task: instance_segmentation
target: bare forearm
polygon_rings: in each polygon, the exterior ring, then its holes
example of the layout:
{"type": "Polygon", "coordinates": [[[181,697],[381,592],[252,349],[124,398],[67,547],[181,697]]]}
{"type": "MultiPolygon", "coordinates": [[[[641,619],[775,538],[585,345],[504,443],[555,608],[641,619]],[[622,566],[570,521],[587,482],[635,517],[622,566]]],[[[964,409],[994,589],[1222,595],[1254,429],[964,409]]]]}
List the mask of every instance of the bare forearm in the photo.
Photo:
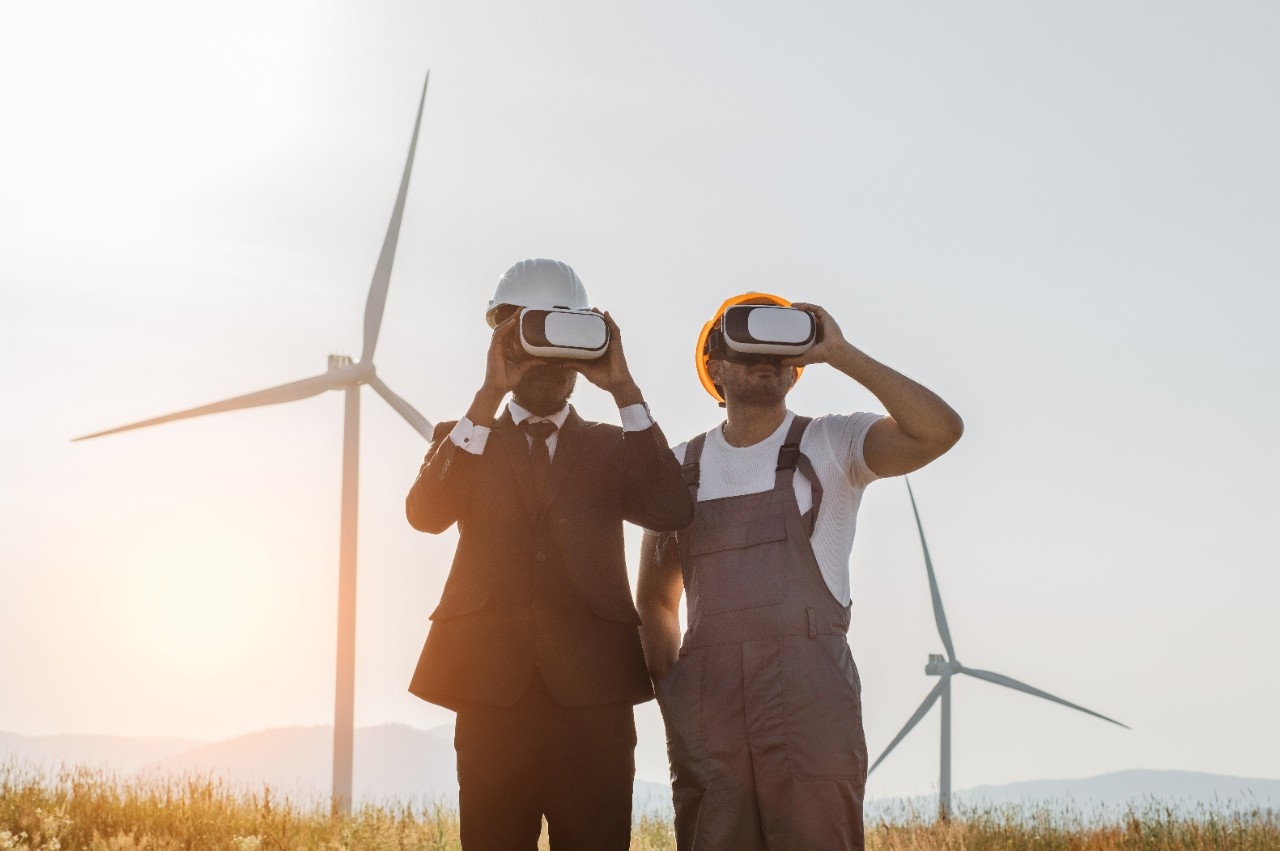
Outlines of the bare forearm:
{"type": "Polygon", "coordinates": [[[636,404],[643,404],[644,398],[640,389],[634,380],[628,379],[609,389],[609,391],[613,397],[617,406],[621,408],[636,404]]]}
{"type": "Polygon", "coordinates": [[[639,572],[637,586],[637,608],[641,618],[640,636],[647,667],[655,686],[677,660],[680,643],[678,604],[683,591],[683,578],[677,550],[667,539],[647,533],[642,540],[639,572]]]}
{"type": "Polygon", "coordinates": [[[485,385],[476,394],[471,405],[468,409],[466,416],[473,424],[487,426],[493,423],[495,415],[505,395],[505,390],[485,385]]]}
{"type": "Polygon", "coordinates": [[[639,611],[643,624],[640,629],[640,636],[646,662],[651,679],[656,685],[677,660],[680,642],[678,612],[657,606],[647,606],[641,603],[639,611]]]}
{"type": "Polygon", "coordinates": [[[828,361],[831,366],[857,381],[877,398],[905,435],[918,443],[939,449],[938,454],[953,446],[963,433],[963,422],[954,409],[932,391],[915,381],[869,356],[846,341],[834,351],[828,361]]]}

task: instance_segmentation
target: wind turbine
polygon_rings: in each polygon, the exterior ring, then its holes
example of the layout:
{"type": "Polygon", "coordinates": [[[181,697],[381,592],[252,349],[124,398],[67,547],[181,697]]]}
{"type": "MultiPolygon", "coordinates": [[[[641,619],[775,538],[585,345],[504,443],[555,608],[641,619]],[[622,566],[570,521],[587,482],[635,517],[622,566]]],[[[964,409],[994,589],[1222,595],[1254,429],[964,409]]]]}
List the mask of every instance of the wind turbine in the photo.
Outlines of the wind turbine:
{"type": "Polygon", "coordinates": [[[358,502],[360,386],[368,384],[423,437],[431,440],[432,424],[377,377],[373,359],[383,315],[429,79],[429,70],[425,79],[406,162],[386,236],[372,278],[365,308],[362,351],[359,360],[353,363],[349,355],[329,355],[326,373],[252,393],[79,437],[77,441],[215,413],[297,401],[331,390],[342,390],[345,395],[339,570],[338,616],[332,792],[334,809],[345,813],[350,809],[352,785],[355,639],[356,554],[358,502]]]}
{"type": "Polygon", "coordinates": [[[928,577],[936,625],[947,655],[930,654],[925,670],[928,675],[941,677],[939,681],[870,768],[868,775],[876,768],[926,714],[937,700],[941,697],[941,746],[939,792],[939,812],[942,819],[949,818],[951,810],[951,677],[962,674],[1058,703],[1128,729],[1127,725],[1108,717],[1001,674],[967,667],[959,662],[953,645],[915,499],[909,481],[905,478],[921,543],[928,577]]]}

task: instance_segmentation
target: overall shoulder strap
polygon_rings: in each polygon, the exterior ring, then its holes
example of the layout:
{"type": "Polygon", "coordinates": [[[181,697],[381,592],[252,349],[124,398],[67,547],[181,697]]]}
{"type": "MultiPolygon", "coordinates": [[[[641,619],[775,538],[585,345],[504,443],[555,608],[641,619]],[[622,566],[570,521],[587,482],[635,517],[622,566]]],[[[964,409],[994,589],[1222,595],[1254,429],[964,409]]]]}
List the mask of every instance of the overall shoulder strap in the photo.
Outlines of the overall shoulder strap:
{"type": "MultiPolygon", "coordinates": [[[[687,442],[684,460],[681,466],[681,472],[684,483],[689,490],[691,498],[696,505],[700,480],[700,460],[706,437],[706,433],[700,433],[687,442]]],[[[681,536],[677,531],[660,534],[655,555],[657,562],[661,564],[667,547],[673,542],[678,543],[683,558],[687,558],[687,536],[681,536]]]]}
{"type": "Polygon", "coordinates": [[[812,535],[821,505],[823,490],[810,459],[800,451],[801,440],[812,418],[796,415],[779,450],[776,472],[776,486],[782,486],[784,482],[789,485],[794,472],[798,468],[802,475],[810,482],[812,495],[812,504],[810,509],[804,516],[808,533],[812,535]]]}
{"type": "Polygon", "coordinates": [[[796,415],[779,450],[776,470],[781,471],[795,469],[800,453],[799,444],[811,418],[796,415]]]}
{"type": "Polygon", "coordinates": [[[706,433],[699,433],[687,443],[684,460],[681,469],[684,483],[691,490],[691,495],[696,502],[698,486],[700,479],[700,460],[706,437],[706,433]]]}

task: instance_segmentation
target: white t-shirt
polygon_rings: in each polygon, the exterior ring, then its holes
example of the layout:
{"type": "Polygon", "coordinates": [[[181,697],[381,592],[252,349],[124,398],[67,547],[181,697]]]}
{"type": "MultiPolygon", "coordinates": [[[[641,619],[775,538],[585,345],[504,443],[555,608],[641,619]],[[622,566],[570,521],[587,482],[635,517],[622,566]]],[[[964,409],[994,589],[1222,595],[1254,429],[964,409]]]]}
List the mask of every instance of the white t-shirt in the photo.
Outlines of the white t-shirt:
{"type": "MultiPolygon", "coordinates": [[[[812,464],[824,491],[811,543],[824,579],[833,596],[843,605],[850,605],[849,561],[855,535],[857,513],[865,486],[879,477],[864,463],[863,448],[867,431],[881,416],[870,412],[845,415],[826,415],[812,419],[803,436],[799,447],[812,464]]],[[[698,501],[769,491],[774,485],[778,453],[795,415],[789,409],[780,426],[768,437],[753,446],[738,448],[728,444],[719,425],[707,433],[701,457],[698,501]]],[[[812,506],[812,488],[806,477],[797,470],[793,478],[799,511],[803,514],[812,506]]],[[[673,447],[674,455],[683,463],[688,442],[673,447]]]]}

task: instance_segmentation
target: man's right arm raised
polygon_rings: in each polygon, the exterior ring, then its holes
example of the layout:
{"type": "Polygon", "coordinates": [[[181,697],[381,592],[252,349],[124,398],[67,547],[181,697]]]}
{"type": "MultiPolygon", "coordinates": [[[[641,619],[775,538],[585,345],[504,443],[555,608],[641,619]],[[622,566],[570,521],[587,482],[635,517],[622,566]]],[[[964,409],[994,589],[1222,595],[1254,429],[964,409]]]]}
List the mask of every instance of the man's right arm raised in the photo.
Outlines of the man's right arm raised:
{"type": "Polygon", "coordinates": [[[546,361],[535,358],[512,363],[507,356],[517,327],[513,317],[498,325],[491,338],[486,360],[485,378],[465,416],[459,421],[438,424],[434,431],[432,442],[418,476],[406,499],[406,514],[411,525],[422,532],[437,533],[444,531],[460,518],[469,478],[467,472],[483,452],[495,414],[505,396],[528,370],[546,361]]]}

